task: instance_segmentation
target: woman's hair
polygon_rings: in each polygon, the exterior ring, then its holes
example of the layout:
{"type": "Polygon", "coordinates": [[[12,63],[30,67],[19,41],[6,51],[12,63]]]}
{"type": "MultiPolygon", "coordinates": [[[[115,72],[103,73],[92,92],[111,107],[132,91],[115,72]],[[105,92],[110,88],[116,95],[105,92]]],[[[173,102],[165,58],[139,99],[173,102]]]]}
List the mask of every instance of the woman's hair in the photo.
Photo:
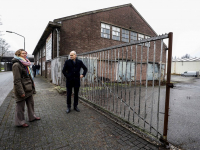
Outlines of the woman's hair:
{"type": "Polygon", "coordinates": [[[20,56],[21,52],[26,50],[22,49],[20,49],[16,51],[15,54],[16,56],[20,56]]]}

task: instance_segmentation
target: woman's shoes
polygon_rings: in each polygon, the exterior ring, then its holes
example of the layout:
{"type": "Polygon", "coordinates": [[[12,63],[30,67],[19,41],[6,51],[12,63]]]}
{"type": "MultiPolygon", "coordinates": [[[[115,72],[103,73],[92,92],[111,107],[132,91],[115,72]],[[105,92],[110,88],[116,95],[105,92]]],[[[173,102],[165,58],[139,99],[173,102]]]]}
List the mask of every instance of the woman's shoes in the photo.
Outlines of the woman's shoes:
{"type": "Polygon", "coordinates": [[[38,117],[35,117],[35,120],[40,120],[42,118],[38,117]]]}
{"type": "MultiPolygon", "coordinates": [[[[26,123],[25,123],[22,125],[18,127],[22,127],[25,128],[30,126],[26,123]]],[[[35,117],[35,119],[31,121],[30,122],[42,119],[39,117],[35,117]]]]}
{"type": "Polygon", "coordinates": [[[30,121],[31,122],[39,120],[41,120],[41,118],[39,117],[35,117],[35,119],[30,121]]]}
{"type": "Polygon", "coordinates": [[[25,123],[25,124],[22,125],[23,128],[24,126],[24,128],[29,126],[29,125],[25,123]]]}

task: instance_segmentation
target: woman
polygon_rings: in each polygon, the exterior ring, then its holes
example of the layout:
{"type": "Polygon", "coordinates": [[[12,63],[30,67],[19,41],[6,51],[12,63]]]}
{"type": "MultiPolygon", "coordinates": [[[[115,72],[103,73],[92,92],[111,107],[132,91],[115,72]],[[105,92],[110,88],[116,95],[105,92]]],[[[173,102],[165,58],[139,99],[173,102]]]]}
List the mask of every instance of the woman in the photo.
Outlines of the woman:
{"type": "Polygon", "coordinates": [[[14,58],[12,60],[13,64],[12,68],[13,72],[14,84],[14,90],[16,98],[16,102],[15,119],[15,125],[18,126],[27,127],[29,126],[25,121],[24,112],[25,102],[26,104],[28,109],[28,113],[29,121],[40,120],[40,117],[36,117],[34,113],[34,104],[33,97],[32,95],[35,90],[32,74],[31,70],[29,66],[31,65],[30,61],[27,59],[25,59],[26,52],[22,49],[16,50],[14,58]]]}
{"type": "MultiPolygon", "coordinates": [[[[26,55],[25,53],[24,58],[27,62],[31,64],[31,63],[28,58],[27,55],[28,54],[25,50],[26,55]]],[[[34,71],[30,69],[32,79],[34,80],[35,75],[34,77],[32,71],[34,71]]],[[[33,94],[36,94],[35,87],[35,83],[34,85],[34,89],[33,94]]],[[[30,67],[30,66],[29,65],[29,67],[30,67]]],[[[33,83],[34,83],[34,82],[33,81],[33,83]]]]}

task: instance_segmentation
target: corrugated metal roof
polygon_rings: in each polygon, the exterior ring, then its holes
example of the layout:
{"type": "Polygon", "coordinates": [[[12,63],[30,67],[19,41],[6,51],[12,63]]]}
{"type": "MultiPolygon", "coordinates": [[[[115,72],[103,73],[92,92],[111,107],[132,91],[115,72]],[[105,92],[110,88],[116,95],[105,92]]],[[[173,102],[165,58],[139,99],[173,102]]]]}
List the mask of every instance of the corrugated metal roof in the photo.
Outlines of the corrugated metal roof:
{"type": "Polygon", "coordinates": [[[177,61],[175,62],[186,61],[184,62],[189,61],[187,62],[196,61],[200,61],[200,58],[196,58],[198,57],[194,58],[180,58],[172,59],[173,62],[177,61]]]}

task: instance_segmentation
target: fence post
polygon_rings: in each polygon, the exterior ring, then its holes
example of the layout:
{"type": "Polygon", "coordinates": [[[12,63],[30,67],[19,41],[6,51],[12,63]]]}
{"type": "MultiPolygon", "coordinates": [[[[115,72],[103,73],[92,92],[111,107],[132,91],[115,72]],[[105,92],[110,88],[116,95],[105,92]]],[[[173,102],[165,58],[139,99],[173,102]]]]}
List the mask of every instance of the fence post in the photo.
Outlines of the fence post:
{"type": "Polygon", "coordinates": [[[164,141],[167,142],[167,137],[168,123],[169,109],[169,105],[170,91],[171,83],[170,85],[171,75],[171,69],[172,53],[172,48],[173,34],[171,31],[168,35],[169,39],[168,44],[168,55],[167,76],[166,91],[165,109],[164,123],[163,138],[164,141]]]}

